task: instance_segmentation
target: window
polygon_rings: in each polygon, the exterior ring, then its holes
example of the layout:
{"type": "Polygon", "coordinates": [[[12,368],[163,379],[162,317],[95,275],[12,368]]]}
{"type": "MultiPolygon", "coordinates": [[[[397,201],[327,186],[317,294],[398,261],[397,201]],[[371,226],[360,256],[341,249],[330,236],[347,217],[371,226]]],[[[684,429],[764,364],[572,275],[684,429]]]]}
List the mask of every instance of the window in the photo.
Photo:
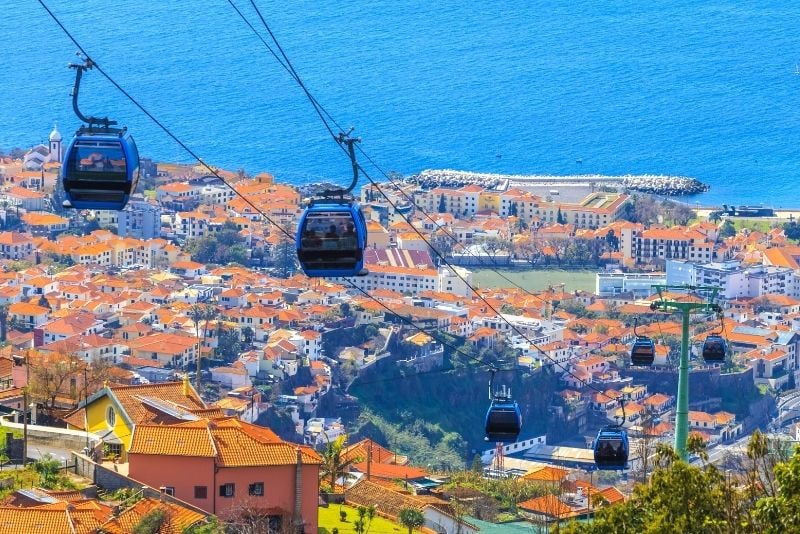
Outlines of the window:
{"type": "Polygon", "coordinates": [[[207,499],[207,486],[194,486],[194,498],[197,499],[207,499]]]}
{"type": "Polygon", "coordinates": [[[174,496],[175,494],[175,487],[171,486],[165,486],[164,489],[164,493],[167,495],[174,496]]]}
{"type": "Polygon", "coordinates": [[[219,495],[222,497],[227,497],[229,498],[235,496],[235,484],[231,483],[220,485],[219,490],[219,495]]]}
{"type": "Polygon", "coordinates": [[[264,482],[258,482],[249,485],[249,495],[256,496],[264,496],[264,482]]]}
{"type": "Polygon", "coordinates": [[[109,427],[113,428],[115,425],[115,420],[116,418],[113,406],[109,406],[106,413],[106,420],[109,427]]]}

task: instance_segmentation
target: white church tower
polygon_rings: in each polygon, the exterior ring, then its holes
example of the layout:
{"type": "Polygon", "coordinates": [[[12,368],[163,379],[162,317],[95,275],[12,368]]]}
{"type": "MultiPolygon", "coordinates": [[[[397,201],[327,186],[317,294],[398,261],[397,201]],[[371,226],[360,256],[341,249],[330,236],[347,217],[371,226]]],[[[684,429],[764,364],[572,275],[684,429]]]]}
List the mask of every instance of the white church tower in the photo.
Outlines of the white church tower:
{"type": "Polygon", "coordinates": [[[62,135],[58,132],[56,124],[53,129],[49,136],[49,162],[62,162],[63,155],[62,140],[62,135]]]}

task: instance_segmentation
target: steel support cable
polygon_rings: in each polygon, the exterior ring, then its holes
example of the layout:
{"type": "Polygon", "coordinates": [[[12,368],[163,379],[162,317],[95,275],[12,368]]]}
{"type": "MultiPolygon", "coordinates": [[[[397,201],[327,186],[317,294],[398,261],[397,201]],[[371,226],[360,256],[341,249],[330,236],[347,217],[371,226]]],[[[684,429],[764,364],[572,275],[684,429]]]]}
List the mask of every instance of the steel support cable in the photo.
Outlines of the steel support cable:
{"type": "MultiPolygon", "coordinates": [[[[376,187],[388,204],[410,225],[413,230],[436,254],[445,265],[449,267],[452,271],[493,313],[555,365],[584,385],[611,400],[616,400],[609,396],[603,391],[593,386],[577,376],[566,366],[553,359],[526,335],[510,322],[469,283],[443,255],[430,242],[413,224],[408,216],[398,211],[396,205],[377,184],[362,165],[358,164],[359,169],[372,185],[376,187]]],[[[313,96],[300,78],[280,44],[253,0],[249,1],[257,13],[262,23],[280,52],[290,73],[306,95],[331,136],[336,140],[336,136],[325,118],[322,107],[313,96]]],[[[342,149],[346,151],[344,147],[339,145],[342,149]]]]}
{"type": "MultiPolygon", "coordinates": [[[[239,16],[264,45],[270,53],[298,84],[314,108],[320,119],[334,140],[341,145],[337,133],[336,135],[327,120],[331,120],[338,130],[344,131],[335,119],[313,95],[302,80],[260,11],[254,0],[249,0],[262,24],[280,52],[282,58],[276,53],[232,0],[227,0],[239,16]]],[[[404,191],[366,152],[360,145],[358,150],[407,200],[440,230],[456,244],[460,244],[458,238],[435,220],[415,202],[413,198],[404,191]]],[[[496,269],[497,263],[494,257],[489,257],[496,268],[491,270],[518,289],[542,302],[547,301],[518,284],[496,269]]],[[[370,181],[377,189],[381,190],[380,185],[371,180],[370,181]]],[[[469,256],[480,259],[476,255],[470,252],[469,256]]],[[[364,169],[359,165],[363,174],[364,169]]]]}
{"type": "MultiPolygon", "coordinates": [[[[109,75],[97,62],[92,59],[93,67],[105,77],[108,81],[175,142],[218,179],[259,214],[268,222],[274,226],[292,241],[295,239],[294,235],[272,219],[262,210],[256,206],[253,202],[240,192],[180,139],[166,126],[160,121],[109,75]]],[[[37,0],[50,16],[86,58],[92,58],[86,50],[61,22],[43,0],[37,0]]]]}

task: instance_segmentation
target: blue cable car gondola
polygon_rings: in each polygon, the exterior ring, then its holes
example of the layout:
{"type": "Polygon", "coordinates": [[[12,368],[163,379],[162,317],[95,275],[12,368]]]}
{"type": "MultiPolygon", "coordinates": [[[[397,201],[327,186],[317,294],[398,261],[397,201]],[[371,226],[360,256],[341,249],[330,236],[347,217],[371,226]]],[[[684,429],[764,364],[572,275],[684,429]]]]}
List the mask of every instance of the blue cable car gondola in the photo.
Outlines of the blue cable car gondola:
{"type": "Polygon", "coordinates": [[[346,145],[352,164],[353,178],[349,187],[341,190],[325,192],[321,198],[313,199],[304,212],[299,223],[295,239],[298,260],[304,273],[311,277],[339,277],[362,276],[368,274],[364,266],[364,254],[368,236],[365,218],[358,203],[346,197],[357,185],[359,168],[355,154],[354,145],[360,139],[349,137],[349,133],[339,133],[336,139],[341,145],[346,145]]]}
{"type": "Polygon", "coordinates": [[[516,441],[522,427],[522,416],[518,403],[511,398],[510,391],[503,386],[499,392],[494,392],[493,387],[494,376],[497,370],[492,368],[489,389],[489,394],[491,403],[485,418],[485,440],[492,442],[512,443],[516,441]]]}
{"type": "Polygon", "coordinates": [[[296,238],[297,255],[303,272],[309,277],[347,277],[367,274],[364,268],[364,250],[367,244],[367,230],[365,220],[358,203],[332,199],[315,199],[302,215],[298,228],[296,238]]]}
{"type": "Polygon", "coordinates": [[[717,307],[721,327],[719,332],[713,332],[708,335],[703,342],[702,351],[703,359],[707,362],[723,362],[727,356],[728,345],[725,339],[722,335],[724,333],[725,325],[722,314],[721,308],[717,307]]]}
{"type": "Polygon", "coordinates": [[[621,470],[626,468],[628,462],[629,446],[627,433],[621,426],[611,425],[603,428],[599,431],[593,445],[594,460],[597,468],[603,470],[621,470]]]}
{"type": "Polygon", "coordinates": [[[631,365],[636,366],[649,366],[654,362],[655,356],[655,344],[649,337],[640,335],[635,331],[638,325],[638,321],[634,321],[634,334],[636,338],[630,352],[631,365]]]}
{"type": "Polygon", "coordinates": [[[89,129],[81,127],[67,149],[61,171],[61,178],[67,200],[65,207],[86,209],[122,210],[127,203],[131,193],[135,190],[139,177],[139,156],[135,142],[125,129],[113,132],[111,128],[99,128],[89,129]]]}
{"type": "Polygon", "coordinates": [[[605,470],[622,470],[627,467],[629,452],[629,443],[627,433],[623,426],[626,419],[624,399],[619,397],[619,401],[622,409],[622,424],[610,425],[604,427],[600,429],[593,443],[593,452],[595,464],[598,469],[605,470]]]}
{"type": "Polygon", "coordinates": [[[653,364],[655,357],[655,346],[653,341],[648,337],[638,335],[632,347],[630,356],[632,365],[637,366],[647,366],[653,364]]]}
{"type": "Polygon", "coordinates": [[[114,128],[117,122],[104,118],[88,117],[82,114],[78,106],[78,96],[83,72],[93,67],[92,59],[86,58],[83,64],[70,64],[69,68],[76,68],[76,77],[72,97],[73,109],[78,118],[88,124],[80,127],[66,151],[60,175],[66,199],[63,203],[66,208],[87,209],[122,210],[137,185],[139,177],[139,155],[135,142],[125,128],[114,128]]]}

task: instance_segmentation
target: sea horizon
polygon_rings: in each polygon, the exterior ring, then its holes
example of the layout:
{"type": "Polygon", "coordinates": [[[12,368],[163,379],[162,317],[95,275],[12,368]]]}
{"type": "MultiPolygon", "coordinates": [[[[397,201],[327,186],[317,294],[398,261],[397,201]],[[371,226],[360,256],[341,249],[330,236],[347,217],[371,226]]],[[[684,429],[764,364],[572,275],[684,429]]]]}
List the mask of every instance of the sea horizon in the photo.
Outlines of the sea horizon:
{"type": "MultiPolygon", "coordinates": [[[[598,5],[554,1],[522,3],[503,0],[467,6],[454,0],[433,4],[412,0],[377,0],[366,5],[300,0],[287,7],[263,2],[262,11],[307,86],[343,129],[354,126],[362,148],[377,167],[361,155],[361,162],[375,181],[390,171],[407,176],[429,169],[457,169],[471,172],[532,175],[665,175],[690,177],[712,186],[708,192],[675,199],[712,206],[758,204],[782,209],[794,203],[800,177],[794,139],[800,128],[800,78],[796,74],[800,54],[789,21],[800,20],[800,4],[771,0],[754,7],[698,0],[662,1],[633,6],[616,0],[598,5]]],[[[273,173],[277,180],[297,185],[325,181],[348,182],[350,161],[329,135],[302,92],[225,2],[178,0],[146,6],[125,2],[51,0],[48,5],[107,73],[207,162],[226,169],[273,173]],[[86,23],[86,13],[103,22],[103,32],[86,23]]],[[[0,23],[0,42],[8,61],[0,76],[0,149],[26,148],[46,140],[54,122],[67,140],[78,126],[68,98],[75,74],[65,64],[74,60],[75,47],[39,5],[11,0],[0,23]]],[[[129,128],[145,158],[186,163],[191,158],[95,70],[85,74],[80,103],[85,112],[110,116],[129,128]]],[[[254,24],[259,20],[243,3],[242,9],[254,24]]]]}

